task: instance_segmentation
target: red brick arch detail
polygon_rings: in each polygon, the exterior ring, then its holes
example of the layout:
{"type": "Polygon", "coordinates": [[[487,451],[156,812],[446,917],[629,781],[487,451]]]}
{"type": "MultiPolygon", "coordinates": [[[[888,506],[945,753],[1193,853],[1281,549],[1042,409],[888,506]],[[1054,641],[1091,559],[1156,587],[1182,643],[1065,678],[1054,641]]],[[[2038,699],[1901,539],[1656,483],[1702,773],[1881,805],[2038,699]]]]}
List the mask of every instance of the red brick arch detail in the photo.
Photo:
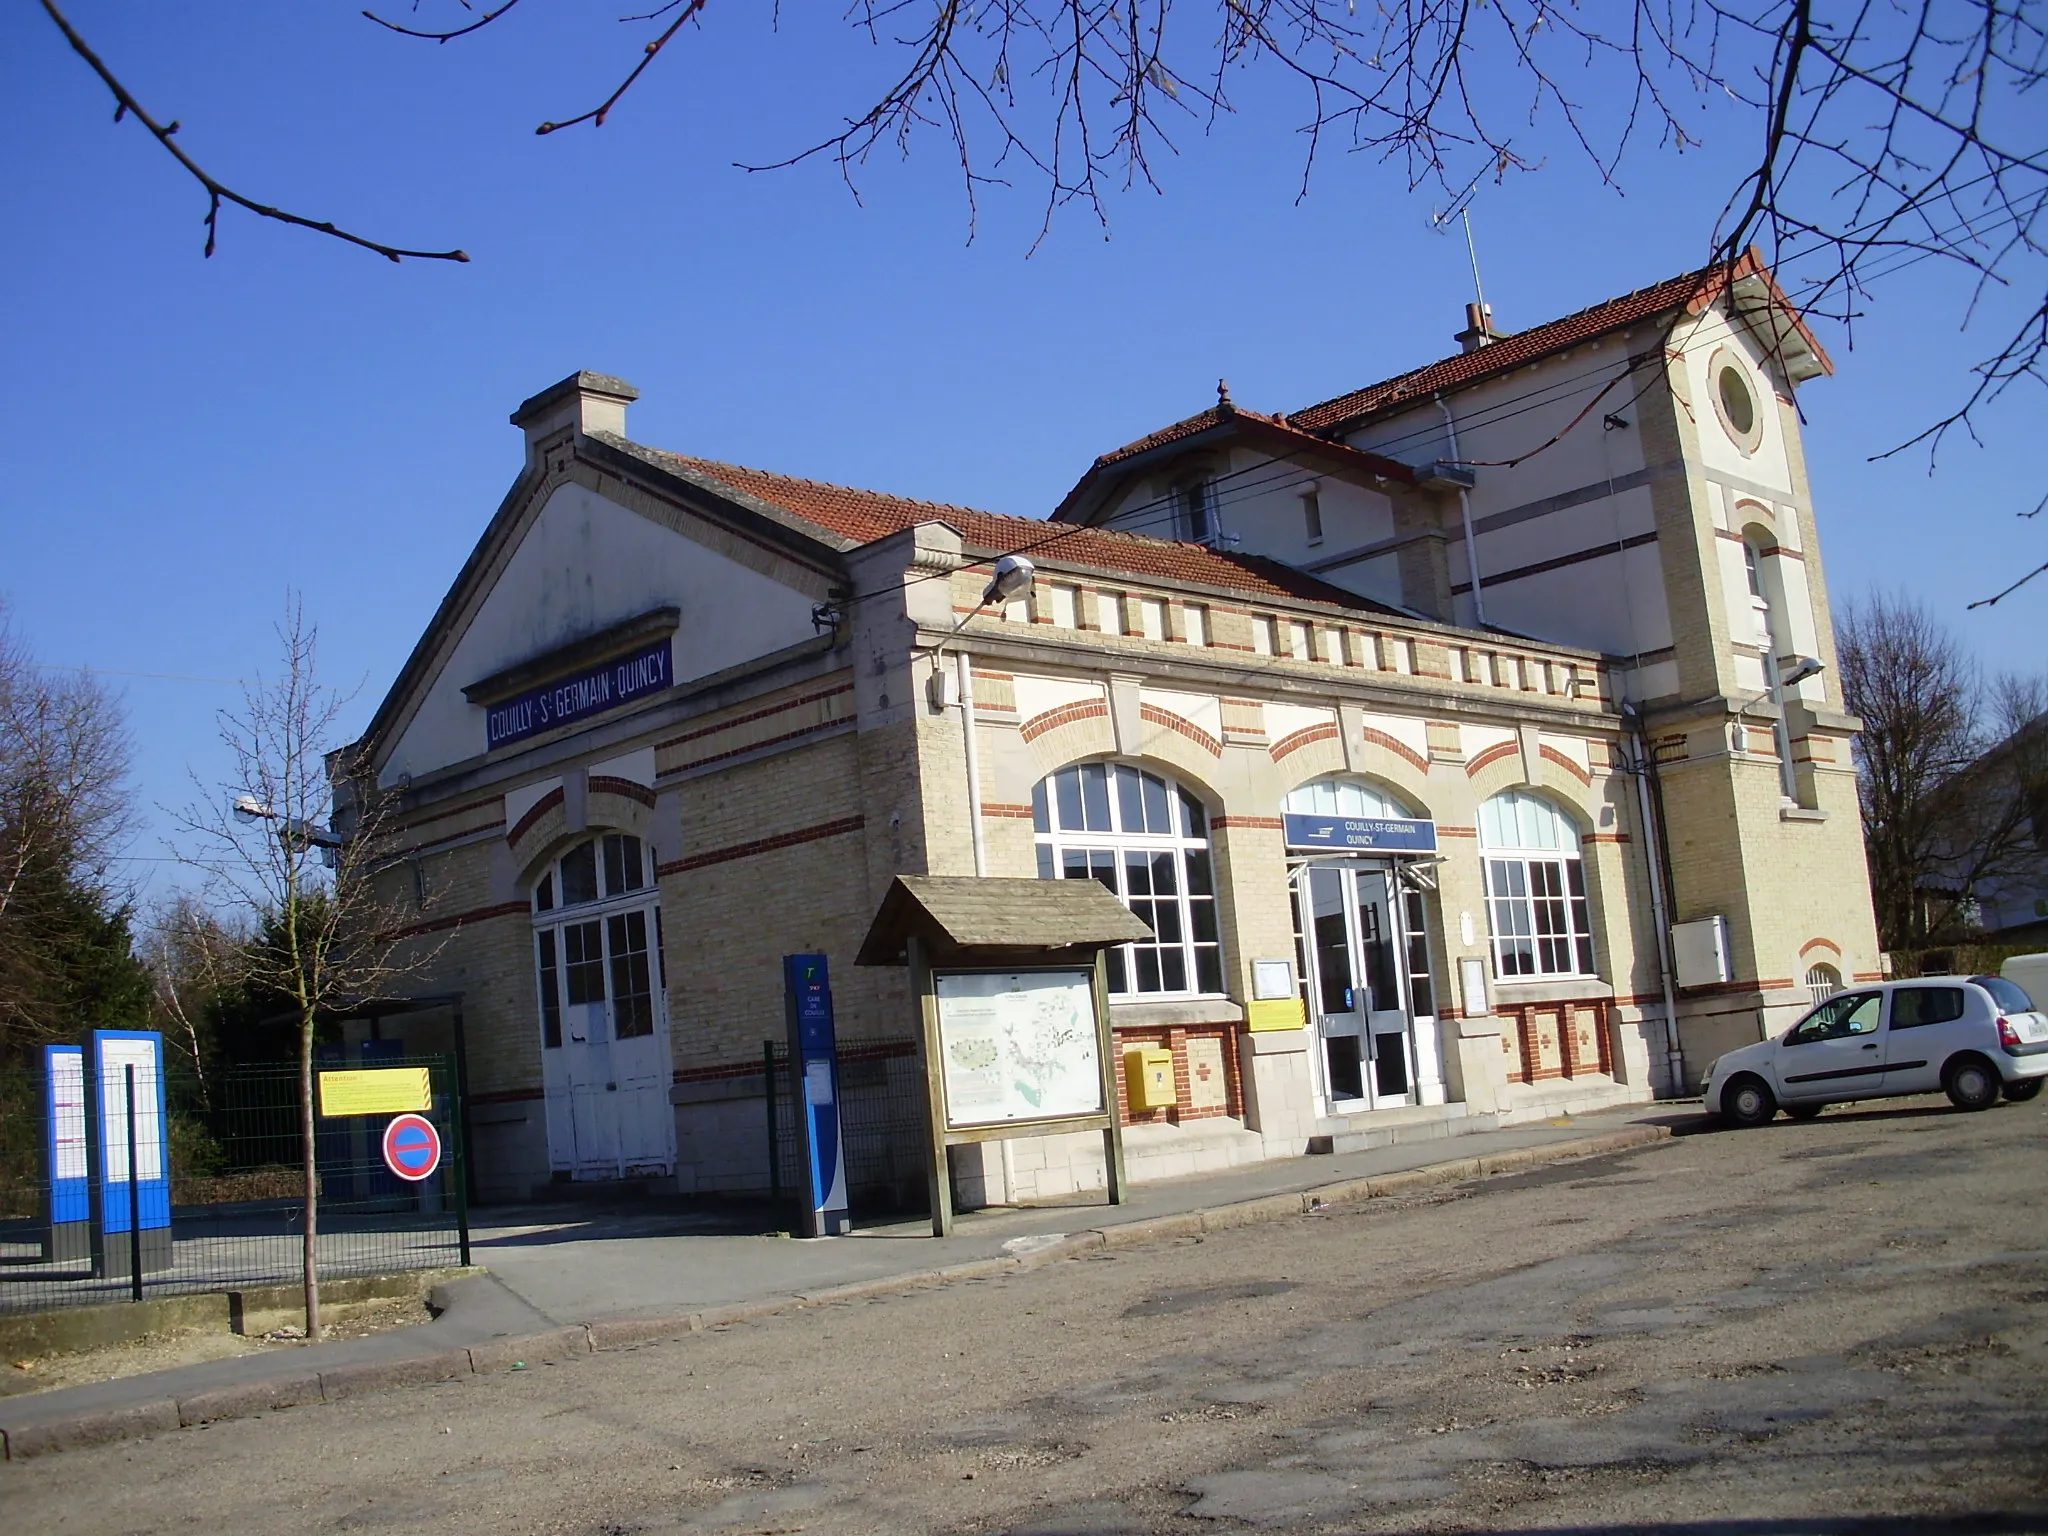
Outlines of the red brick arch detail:
{"type": "Polygon", "coordinates": [[[1815,937],[1802,946],[1799,953],[1802,960],[1812,951],[1823,948],[1829,950],[1839,959],[1842,954],[1842,948],[1833,941],[1824,937],[1815,937]]]}
{"type": "Polygon", "coordinates": [[[1152,704],[1140,704],[1140,716],[1143,721],[1171,730],[1190,740],[1212,756],[1220,757],[1223,749],[1221,742],[1186,717],[1152,704]]]}
{"type": "Polygon", "coordinates": [[[1056,707],[1032,717],[1021,725],[1020,734],[1023,741],[1029,742],[1046,733],[1065,725],[1088,719],[1109,717],[1108,703],[1100,699],[1087,699],[1056,707]]]}
{"type": "Polygon", "coordinates": [[[1590,788],[1591,778],[1590,773],[1574,761],[1550,746],[1544,745],[1539,748],[1540,757],[1557,765],[1564,769],[1586,786],[1590,788]]]}
{"type": "Polygon", "coordinates": [[[1419,773],[1428,774],[1428,761],[1407,744],[1388,734],[1372,727],[1363,727],[1361,735],[1366,744],[1378,745],[1390,751],[1408,763],[1419,773]]]}
{"type": "Polygon", "coordinates": [[[637,782],[610,775],[598,775],[588,778],[588,790],[593,793],[608,793],[631,799],[651,808],[655,805],[656,797],[654,790],[637,782]]]}
{"type": "MultiPolygon", "coordinates": [[[[1464,767],[1469,777],[1475,777],[1487,767],[1519,751],[1519,742],[1512,741],[1495,744],[1467,761],[1464,767]]],[[[1555,764],[1590,788],[1591,779],[1589,771],[1551,746],[1543,745],[1539,747],[1539,758],[1555,764]]]]}
{"type": "Polygon", "coordinates": [[[563,788],[559,785],[550,790],[531,806],[507,834],[507,841],[515,845],[549,812],[562,806],[565,798],[563,788]]]}
{"type": "Polygon", "coordinates": [[[1512,741],[1498,743],[1485,749],[1465,762],[1465,770],[1469,777],[1475,777],[1488,766],[1497,761],[1518,751],[1518,742],[1512,741]]]}
{"type": "Polygon", "coordinates": [[[1304,727],[1287,735],[1269,747],[1270,757],[1277,763],[1293,753],[1317,742],[1338,739],[1339,733],[1337,725],[1328,721],[1320,724],[1304,727]]]}

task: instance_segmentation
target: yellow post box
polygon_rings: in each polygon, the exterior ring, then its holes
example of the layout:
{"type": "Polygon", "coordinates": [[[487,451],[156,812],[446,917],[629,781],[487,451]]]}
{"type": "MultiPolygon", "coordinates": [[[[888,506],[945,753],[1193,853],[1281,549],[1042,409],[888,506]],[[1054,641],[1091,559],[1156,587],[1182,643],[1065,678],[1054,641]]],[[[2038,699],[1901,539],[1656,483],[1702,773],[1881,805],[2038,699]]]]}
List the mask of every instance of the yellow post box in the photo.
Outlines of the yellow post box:
{"type": "Polygon", "coordinates": [[[1170,1107],[1177,1103],[1172,1052],[1164,1047],[1132,1047],[1123,1054],[1128,1104],[1133,1112],[1170,1107]]]}

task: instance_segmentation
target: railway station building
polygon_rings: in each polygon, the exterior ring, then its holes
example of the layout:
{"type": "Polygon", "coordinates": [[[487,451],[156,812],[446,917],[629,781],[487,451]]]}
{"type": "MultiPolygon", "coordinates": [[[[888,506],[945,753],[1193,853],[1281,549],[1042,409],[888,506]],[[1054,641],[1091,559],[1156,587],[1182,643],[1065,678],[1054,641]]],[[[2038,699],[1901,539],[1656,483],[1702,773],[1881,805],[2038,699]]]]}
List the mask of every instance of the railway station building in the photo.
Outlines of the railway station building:
{"type": "MultiPolygon", "coordinates": [[[[1754,254],[1507,335],[1476,308],[1445,359],[1300,410],[1264,413],[1229,398],[1095,459],[1048,519],[1000,515],[725,464],[635,441],[628,383],[579,372],[518,407],[524,463],[354,752],[391,804],[393,899],[410,904],[405,940],[435,949],[421,994],[461,1000],[347,1026],[441,1051],[460,1028],[478,1192],[493,1199],[537,1198],[562,1181],[658,1181],[688,1194],[766,1190],[762,1042],[783,1037],[782,955],[822,951],[831,962],[847,1095],[923,1078],[907,979],[852,960],[897,873],[1100,880],[1146,921],[1152,936],[1111,953],[1110,1005],[1117,1048],[1169,1051],[1173,1088],[1122,1103],[1129,1173],[1137,1180],[1639,1102],[1694,1089],[1714,1057],[1879,967],[1821,550],[1793,395],[1831,364],[1754,254]],[[1020,554],[1036,567],[1028,592],[982,606],[995,561],[1020,554]]],[[[1101,1139],[1079,1135],[954,1149],[960,1200],[1026,1200],[1102,1184],[1101,1139]]],[[[894,1148],[848,1148],[856,1186],[923,1188],[894,1148]]]]}

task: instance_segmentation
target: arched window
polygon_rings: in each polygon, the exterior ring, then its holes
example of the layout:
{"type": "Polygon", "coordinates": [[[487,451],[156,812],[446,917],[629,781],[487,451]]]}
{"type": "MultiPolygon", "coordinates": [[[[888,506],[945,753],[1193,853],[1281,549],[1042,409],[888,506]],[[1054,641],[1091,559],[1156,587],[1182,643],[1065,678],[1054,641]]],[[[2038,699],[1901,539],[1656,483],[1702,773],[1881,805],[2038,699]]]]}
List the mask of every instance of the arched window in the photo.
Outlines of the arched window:
{"type": "Polygon", "coordinates": [[[1153,939],[1125,945],[1108,953],[1108,983],[1111,994],[1159,996],[1221,994],[1223,981],[1216,898],[1205,810],[1198,799],[1166,778],[1122,763],[1087,763],[1060,770],[1034,786],[1033,804],[1040,878],[1097,879],[1152,928],[1153,939]]]}
{"type": "Polygon", "coordinates": [[[1331,777],[1314,780],[1298,786],[1287,795],[1283,808],[1287,813],[1332,816],[1407,818],[1415,814],[1377,786],[1346,778],[1331,777]]]}
{"type": "Polygon", "coordinates": [[[1502,978],[1589,975],[1594,973],[1589,908],[1577,830],[1560,809],[1538,794],[1513,789],[1489,799],[1480,807],[1479,834],[1496,974],[1502,978]]]}
{"type": "Polygon", "coordinates": [[[1841,973],[1831,965],[1820,963],[1810,967],[1806,973],[1805,984],[1811,998],[1817,1004],[1843,989],[1841,973]]]}
{"type": "Polygon", "coordinates": [[[1762,542],[1770,537],[1766,529],[1756,528],[1744,530],[1743,543],[1745,570],[1767,696],[1781,707],[1779,717],[1772,722],[1773,742],[1778,757],[1782,794],[1787,801],[1797,799],[1797,783],[1791,759],[1790,742],[1782,711],[1785,696],[1780,679],[1779,655],[1788,651],[1780,595],[1775,590],[1775,574],[1765,567],[1766,552],[1775,553],[1775,545],[1762,542]]]}
{"type": "Polygon", "coordinates": [[[561,1047],[563,1009],[611,1001],[612,1037],[622,1041],[654,1033],[655,993],[659,980],[660,918],[642,841],[631,834],[606,834],[570,847],[539,876],[533,890],[543,1047],[561,1047]]]}

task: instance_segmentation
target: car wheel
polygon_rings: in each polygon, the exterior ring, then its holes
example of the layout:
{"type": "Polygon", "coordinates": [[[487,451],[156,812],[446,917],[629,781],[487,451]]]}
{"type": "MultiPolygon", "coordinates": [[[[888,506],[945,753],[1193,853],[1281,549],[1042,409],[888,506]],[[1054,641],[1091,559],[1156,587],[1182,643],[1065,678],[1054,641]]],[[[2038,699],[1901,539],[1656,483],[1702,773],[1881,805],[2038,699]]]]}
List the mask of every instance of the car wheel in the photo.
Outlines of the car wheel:
{"type": "Polygon", "coordinates": [[[1944,1090],[1957,1108],[1972,1112],[1987,1109],[1997,1102],[2003,1087],[2000,1076],[1990,1063],[1978,1056],[1963,1056],[1949,1065],[1944,1075],[1944,1090]]]}
{"type": "Polygon", "coordinates": [[[2009,1102],[2025,1102],[2033,1099],[2041,1093],[2043,1085],[2048,1079],[2037,1077],[2028,1079],[2021,1079],[2006,1083],[2003,1088],[2003,1095],[2009,1102]]]}
{"type": "Polygon", "coordinates": [[[1785,1106],[1786,1112],[1792,1119],[1799,1121],[1807,1121],[1818,1117],[1825,1106],[1817,1103],[1800,1103],[1785,1106]]]}
{"type": "Polygon", "coordinates": [[[1736,1127],[1753,1128],[1767,1124],[1775,1115],[1778,1107],[1772,1091],[1762,1080],[1752,1075],[1742,1075],[1730,1082],[1723,1091],[1721,1098],[1722,1115],[1736,1127]]]}

